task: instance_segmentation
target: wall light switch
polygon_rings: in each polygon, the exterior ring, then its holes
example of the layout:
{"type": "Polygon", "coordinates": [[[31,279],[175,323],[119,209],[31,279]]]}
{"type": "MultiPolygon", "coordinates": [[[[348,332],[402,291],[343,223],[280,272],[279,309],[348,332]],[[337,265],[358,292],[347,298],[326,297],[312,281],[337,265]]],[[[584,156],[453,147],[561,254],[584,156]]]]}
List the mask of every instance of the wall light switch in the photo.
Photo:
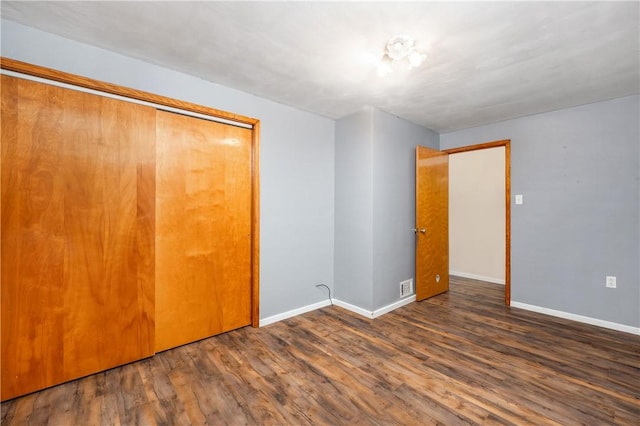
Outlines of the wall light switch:
{"type": "Polygon", "coordinates": [[[515,204],[518,205],[522,205],[523,203],[523,195],[521,194],[517,194],[519,195],[515,195],[515,204]]]}

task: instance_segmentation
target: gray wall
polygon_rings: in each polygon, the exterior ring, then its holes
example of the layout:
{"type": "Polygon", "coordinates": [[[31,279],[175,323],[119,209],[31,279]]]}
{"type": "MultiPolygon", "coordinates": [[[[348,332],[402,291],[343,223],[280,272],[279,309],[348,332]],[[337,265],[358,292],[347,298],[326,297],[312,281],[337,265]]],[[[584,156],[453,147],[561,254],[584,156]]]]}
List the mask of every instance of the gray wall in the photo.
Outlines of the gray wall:
{"type": "Polygon", "coordinates": [[[211,83],[194,77],[29,28],[3,19],[1,25],[2,56],[52,68],[260,119],[261,123],[261,253],[260,257],[261,271],[261,319],[324,300],[327,294],[315,287],[318,282],[333,286],[334,208],[334,121],[242,92],[211,83]]]}
{"type": "MultiPolygon", "coordinates": [[[[326,294],[314,286],[322,282],[333,288],[335,261],[336,296],[371,311],[397,300],[397,282],[413,276],[413,240],[409,241],[405,232],[413,227],[413,180],[406,167],[413,159],[413,146],[424,132],[421,144],[434,147],[438,135],[378,111],[367,110],[337,122],[177,72],[2,20],[1,35],[3,56],[261,119],[261,319],[326,299],[326,294]]],[[[520,302],[632,326],[640,326],[639,215],[640,204],[638,96],[634,96],[440,135],[441,149],[507,138],[512,139],[512,194],[524,193],[525,205],[512,207],[512,299],[520,302]],[[619,288],[613,290],[604,288],[604,275],[617,275],[619,288]]]]}
{"type": "Polygon", "coordinates": [[[368,108],[339,120],[336,124],[335,257],[335,280],[336,298],[372,312],[399,300],[399,282],[415,276],[415,238],[413,232],[415,220],[415,148],[418,144],[438,148],[438,135],[429,130],[376,109],[368,108]]]}
{"type": "Polygon", "coordinates": [[[640,326],[640,138],[639,99],[636,95],[444,134],[440,136],[441,150],[500,139],[511,139],[512,225],[512,300],[519,302],[635,327],[640,326]],[[605,288],[605,275],[617,275],[617,289],[605,288]],[[515,205],[513,199],[514,194],[524,194],[524,205],[515,205]]]}
{"type": "Polygon", "coordinates": [[[438,149],[439,137],[437,133],[379,110],[373,109],[373,226],[372,230],[373,238],[373,310],[386,306],[399,300],[399,282],[415,277],[415,236],[413,230],[415,226],[415,147],[421,145],[438,149]]]}
{"type": "Polygon", "coordinates": [[[373,226],[373,116],[370,107],[336,122],[335,155],[335,230],[334,281],[336,298],[371,311],[373,305],[372,292],[373,270],[372,266],[373,240],[372,230],[373,226]]]}

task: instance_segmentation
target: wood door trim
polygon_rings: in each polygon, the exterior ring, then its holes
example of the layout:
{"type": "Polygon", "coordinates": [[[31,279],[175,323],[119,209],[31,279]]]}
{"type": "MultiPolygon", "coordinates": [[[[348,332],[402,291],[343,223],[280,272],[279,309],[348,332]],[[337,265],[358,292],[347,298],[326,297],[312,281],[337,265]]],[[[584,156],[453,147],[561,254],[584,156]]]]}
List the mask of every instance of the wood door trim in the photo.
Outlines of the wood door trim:
{"type": "Polygon", "coordinates": [[[252,138],[253,136],[252,163],[252,258],[251,266],[252,270],[252,304],[251,309],[252,327],[259,328],[259,298],[260,290],[259,286],[260,268],[260,178],[259,164],[260,152],[259,146],[260,130],[260,121],[253,124],[252,138]]]}
{"type": "Polygon", "coordinates": [[[7,70],[71,85],[137,100],[156,104],[195,113],[207,115],[213,117],[220,118],[254,126],[259,120],[252,118],[191,103],[135,89],[125,87],[52,69],[19,61],[4,57],[0,57],[0,68],[7,70]]]}
{"type": "Polygon", "coordinates": [[[253,327],[259,327],[259,313],[260,231],[260,211],[259,204],[260,196],[259,155],[260,121],[257,119],[227,112],[196,104],[121,86],[44,67],[0,56],[0,68],[11,71],[102,92],[191,112],[234,121],[252,126],[252,250],[251,270],[252,276],[252,297],[251,322],[253,327]]]}
{"type": "Polygon", "coordinates": [[[443,150],[441,151],[451,154],[455,154],[459,153],[479,150],[507,146],[510,144],[510,140],[508,139],[506,140],[501,140],[472,145],[454,148],[443,150]]]}
{"type": "Polygon", "coordinates": [[[442,151],[450,154],[454,154],[500,147],[505,147],[505,238],[505,304],[510,307],[511,301],[511,258],[510,254],[511,250],[511,213],[510,194],[511,190],[510,185],[510,139],[501,140],[472,145],[443,150],[442,151]]]}

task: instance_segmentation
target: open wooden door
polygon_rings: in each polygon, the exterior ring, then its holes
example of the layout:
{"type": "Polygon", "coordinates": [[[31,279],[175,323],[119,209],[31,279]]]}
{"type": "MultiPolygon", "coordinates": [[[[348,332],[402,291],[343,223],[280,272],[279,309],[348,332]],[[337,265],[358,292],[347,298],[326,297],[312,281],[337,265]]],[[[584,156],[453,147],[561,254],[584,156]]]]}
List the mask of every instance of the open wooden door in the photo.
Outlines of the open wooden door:
{"type": "Polygon", "coordinates": [[[419,301],[447,291],[449,287],[448,206],[448,155],[449,154],[417,145],[416,153],[416,299],[419,301]]]}

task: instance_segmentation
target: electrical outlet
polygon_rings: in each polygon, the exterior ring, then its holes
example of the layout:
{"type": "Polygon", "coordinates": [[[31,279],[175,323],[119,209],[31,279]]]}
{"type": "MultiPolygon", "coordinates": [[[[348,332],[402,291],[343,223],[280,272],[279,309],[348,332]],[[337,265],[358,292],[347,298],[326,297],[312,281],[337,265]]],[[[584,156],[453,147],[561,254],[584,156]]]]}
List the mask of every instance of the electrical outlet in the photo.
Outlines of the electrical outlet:
{"type": "Polygon", "coordinates": [[[400,282],[400,297],[404,297],[412,293],[413,281],[413,279],[409,279],[402,282],[400,282]]]}
{"type": "Polygon", "coordinates": [[[616,278],[615,276],[606,276],[606,287],[609,288],[615,288],[617,287],[616,278]]]}

